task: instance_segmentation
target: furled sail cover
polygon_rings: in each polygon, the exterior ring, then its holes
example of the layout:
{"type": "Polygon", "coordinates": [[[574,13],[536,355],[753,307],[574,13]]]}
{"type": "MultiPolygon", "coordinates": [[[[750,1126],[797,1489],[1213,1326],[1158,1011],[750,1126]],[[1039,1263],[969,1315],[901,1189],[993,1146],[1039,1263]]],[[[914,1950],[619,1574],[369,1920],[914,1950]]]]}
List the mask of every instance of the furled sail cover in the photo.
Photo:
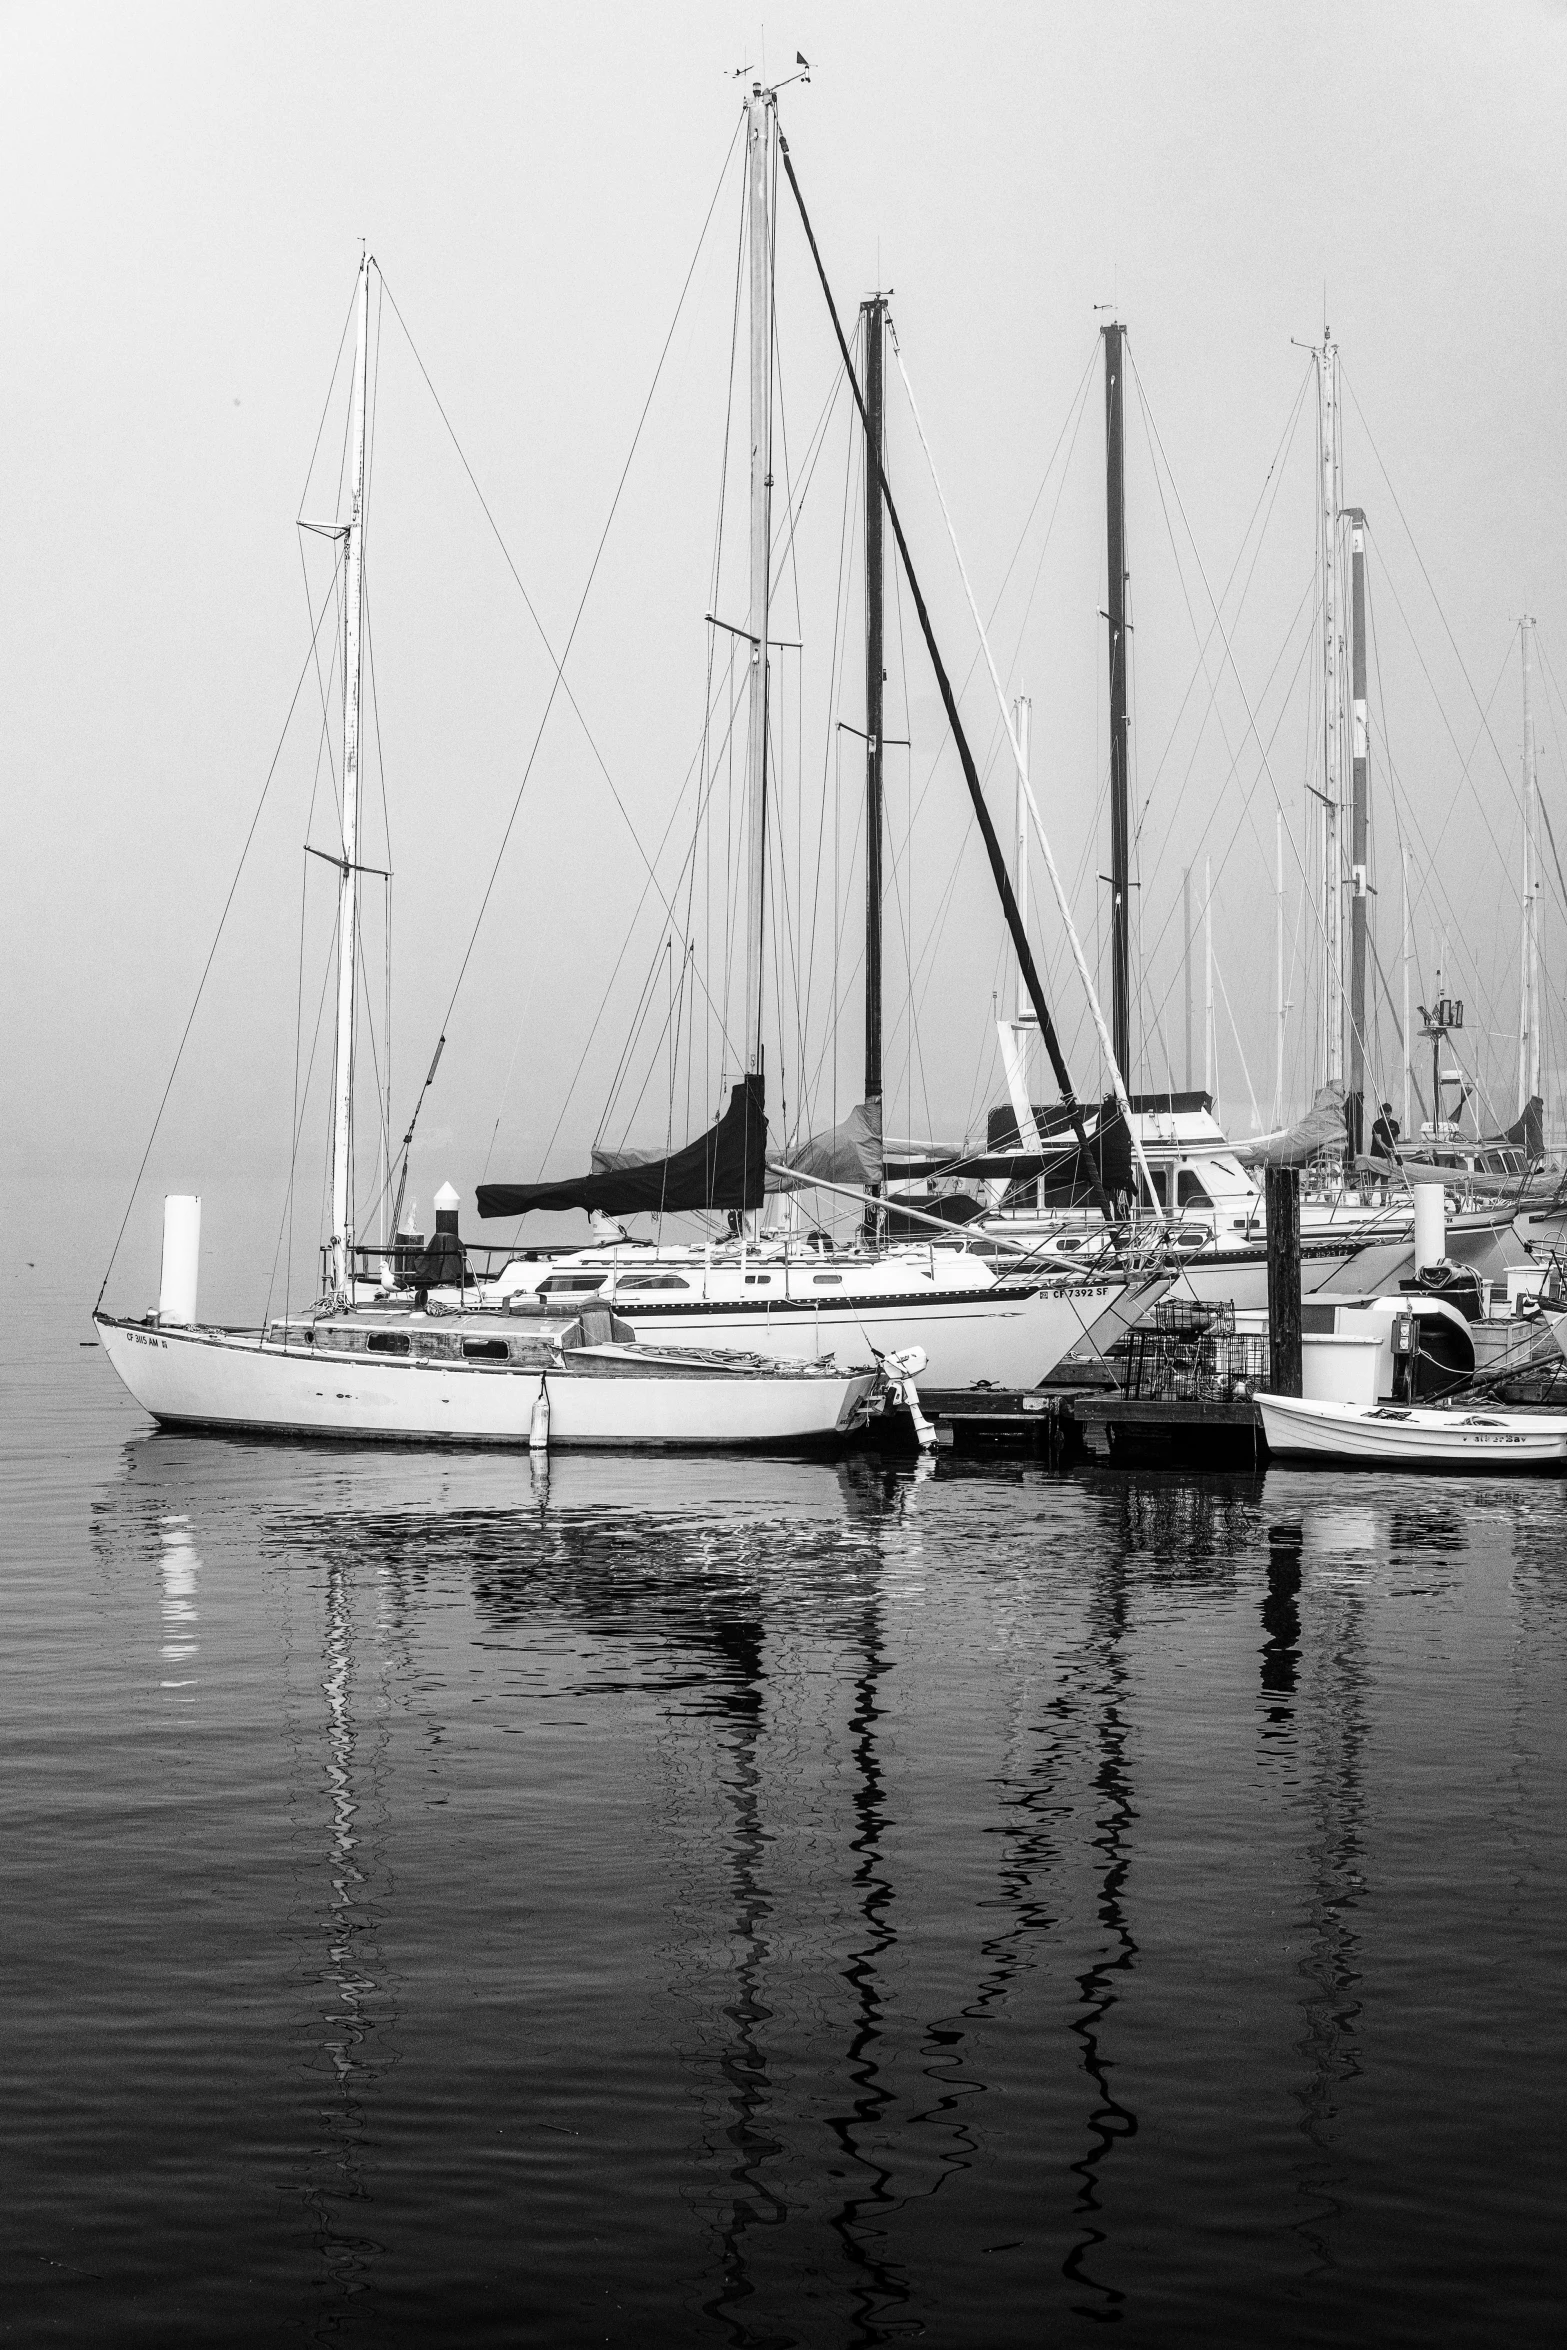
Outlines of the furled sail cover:
{"type": "Polygon", "coordinates": [[[785,1167],[802,1182],[816,1180],[861,1188],[883,1182],[882,1113],[880,1101],[859,1103],[841,1123],[787,1151],[766,1174],[768,1191],[791,1190],[790,1178],[779,1170],[785,1167]]]}
{"type": "Polygon", "coordinates": [[[1253,1166],[1301,1167],[1323,1150],[1343,1147],[1345,1136],[1345,1090],[1340,1083],[1328,1083],[1319,1088],[1308,1113],[1292,1127],[1245,1143],[1229,1145],[1232,1156],[1242,1164],[1253,1166]]]}
{"type": "Polygon", "coordinates": [[[763,1205],[767,1136],[763,1076],[753,1073],[734,1087],[726,1113],[716,1126],[678,1152],[650,1160],[611,1166],[580,1178],[542,1184],[488,1184],[478,1187],[477,1204],[480,1218],[515,1216],[534,1210],[562,1211],[577,1208],[613,1216],[685,1212],[707,1209],[755,1210],[763,1205]]]}
{"type": "Polygon", "coordinates": [[[1534,1161],[1543,1158],[1545,1152],[1544,1133],[1544,1103],[1542,1097],[1535,1095],[1529,1101],[1519,1118],[1500,1139],[1506,1143],[1522,1149],[1527,1160],[1534,1161]]]}
{"type": "Polygon", "coordinates": [[[889,1179],[907,1182],[923,1178],[971,1181],[1007,1179],[1011,1185],[1007,1204],[1033,1204],[1037,1180],[1044,1178],[1046,1206],[1061,1207],[1090,1203],[1097,1185],[1113,1202],[1118,1194],[1133,1195],[1134,1185],[1132,1138],[1113,1095],[1098,1105],[1079,1106],[1090,1128],[1086,1154],[1070,1129],[1071,1110],[1060,1104],[1035,1109],[1037,1127],[1046,1146],[1042,1152],[1027,1152],[1016,1146],[1017,1124],[1011,1109],[990,1112],[990,1147],[919,1156],[888,1150],[889,1179]],[[1014,1145],[997,1144],[994,1136],[1010,1132],[1014,1145]]]}

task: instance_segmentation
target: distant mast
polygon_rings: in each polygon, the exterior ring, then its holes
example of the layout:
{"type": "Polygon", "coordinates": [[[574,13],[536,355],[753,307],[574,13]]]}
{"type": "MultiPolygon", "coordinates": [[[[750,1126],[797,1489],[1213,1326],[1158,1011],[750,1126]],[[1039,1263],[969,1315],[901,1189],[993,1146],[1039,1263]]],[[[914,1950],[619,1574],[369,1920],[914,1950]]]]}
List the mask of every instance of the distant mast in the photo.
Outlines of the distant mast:
{"type": "Polygon", "coordinates": [[[1531,639],[1534,621],[1526,615],[1520,622],[1523,722],[1524,837],[1522,910],[1523,916],[1519,1072],[1520,1107],[1524,1108],[1539,1095],[1541,1070],[1539,963],[1539,802],[1535,736],[1531,699],[1531,639]]]}
{"type": "Polygon", "coordinates": [[[747,755],[747,912],[744,1051],[749,1073],[762,1072],[763,929],[766,840],[771,463],[772,267],[770,223],[772,99],[755,83],[748,102],[748,229],[750,316],[750,492],[749,525],[750,593],[748,628],[751,658],[747,755]]]}
{"type": "Polygon", "coordinates": [[[1322,1003],[1323,1072],[1328,1083],[1343,1084],[1345,1028],[1341,825],[1343,794],[1341,599],[1339,569],[1339,490],[1340,444],[1337,346],[1326,331],[1318,357],[1319,401],[1319,529],[1321,550],[1324,689],[1323,781],[1322,786],[1324,854],[1322,881],[1322,907],[1324,931],[1324,979],[1322,1003]]]}
{"type": "Polygon", "coordinates": [[[1107,559],[1111,789],[1111,875],[1112,1044],[1124,1087],[1132,1086],[1130,1019],[1129,910],[1130,906],[1126,590],[1123,376],[1124,327],[1114,320],[1103,328],[1105,380],[1107,559]]]}
{"type": "Polygon", "coordinates": [[[1351,953],[1350,958],[1348,1141],[1352,1158],[1366,1148],[1365,1084],[1366,1070],[1365,1044],[1367,1024],[1369,779],[1368,757],[1365,566],[1365,516],[1355,507],[1347,515],[1351,537],[1352,782],[1350,870],[1351,953]]]}
{"type": "MultiPolygon", "coordinates": [[[[884,348],[886,297],[879,291],[861,303],[866,446],[864,540],[866,641],[865,733],[866,737],[866,946],[864,1100],[879,1107],[883,1096],[883,970],[882,937],[883,894],[884,568],[882,466],[884,443],[884,348]]],[[[867,1225],[874,1233],[881,1212],[874,1208],[867,1211],[867,1225]]],[[[881,1193],[880,1181],[867,1186],[874,1198],[881,1193]]]]}
{"type": "Polygon", "coordinates": [[[334,1082],[331,1267],[333,1290],[339,1298],[352,1299],[354,1255],[352,1142],[357,948],[358,829],[360,806],[361,648],[369,259],[364,255],[359,268],[356,351],[351,396],[351,510],[346,533],[342,833],[338,923],[338,979],[334,1082]]]}
{"type": "MultiPolygon", "coordinates": [[[[1015,790],[1016,826],[1014,890],[1021,924],[1027,927],[1029,888],[1028,812],[1023,783],[1030,773],[1031,749],[1031,698],[1020,694],[1014,701],[1013,713],[1020,757],[1020,769],[1015,790]]],[[[1020,1036],[1035,1024],[1021,962],[1017,966],[1014,1025],[1020,1036]]]]}

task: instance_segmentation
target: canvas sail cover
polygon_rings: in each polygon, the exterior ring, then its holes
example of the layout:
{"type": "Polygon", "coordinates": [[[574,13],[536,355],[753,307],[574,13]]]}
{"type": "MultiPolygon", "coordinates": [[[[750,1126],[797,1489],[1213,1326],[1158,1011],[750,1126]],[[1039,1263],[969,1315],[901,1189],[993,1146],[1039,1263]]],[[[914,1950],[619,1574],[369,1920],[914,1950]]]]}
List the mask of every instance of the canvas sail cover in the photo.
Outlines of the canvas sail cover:
{"type": "Polygon", "coordinates": [[[882,1183],[884,1174],[881,1102],[861,1102],[840,1123],[784,1152],[766,1176],[768,1191],[786,1191],[793,1187],[784,1167],[801,1182],[815,1180],[861,1188],[882,1183]]]}
{"type": "Polygon", "coordinates": [[[1229,1145],[1231,1155],[1241,1164],[1251,1166],[1301,1167],[1324,1150],[1342,1147],[1346,1135],[1344,1087],[1337,1083],[1327,1083],[1318,1089],[1309,1112],[1293,1126],[1248,1142],[1229,1145]]]}
{"type": "Polygon", "coordinates": [[[1522,1150],[1526,1159],[1531,1162],[1543,1158],[1545,1150],[1544,1135],[1544,1103],[1542,1097],[1535,1095],[1529,1101],[1517,1121],[1506,1130],[1500,1141],[1522,1150]]]}
{"type": "Polygon", "coordinates": [[[1064,1104],[1034,1106],[1035,1124],[1045,1146],[1039,1153],[1016,1147],[1019,1128],[1011,1108],[991,1111],[987,1146],[917,1157],[888,1152],[888,1173],[896,1180],[938,1179],[981,1180],[1007,1179],[1015,1186],[1027,1185],[1031,1203],[1036,1182],[1043,1177],[1046,1205],[1056,1207],[1088,1203],[1097,1185],[1112,1202],[1123,1192],[1129,1199],[1134,1190],[1133,1154],[1130,1133],[1113,1095],[1098,1105],[1079,1109],[1090,1129],[1086,1153],[1070,1130],[1071,1110],[1064,1104]]]}
{"type": "Polygon", "coordinates": [[[763,1077],[753,1073],[733,1088],[727,1110],[719,1123],[677,1153],[645,1159],[631,1153],[595,1154],[595,1172],[551,1184],[482,1184],[476,1193],[480,1218],[519,1216],[531,1210],[562,1211],[577,1208],[613,1216],[759,1208],[763,1205],[767,1140],[763,1077]],[[600,1164],[611,1155],[623,1164],[600,1164]]]}

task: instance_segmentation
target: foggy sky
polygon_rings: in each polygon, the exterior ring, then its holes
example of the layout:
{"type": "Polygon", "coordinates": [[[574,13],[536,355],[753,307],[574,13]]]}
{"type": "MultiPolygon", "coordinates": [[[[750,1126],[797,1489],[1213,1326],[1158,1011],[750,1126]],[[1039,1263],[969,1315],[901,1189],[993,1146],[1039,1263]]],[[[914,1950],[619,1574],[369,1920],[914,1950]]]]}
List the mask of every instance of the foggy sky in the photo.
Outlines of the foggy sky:
{"type": "MultiPolygon", "coordinates": [[[[1505,1115],[1517,1008],[1518,615],[1529,609],[1565,687],[1561,241],[1567,11],[1524,3],[1475,8],[773,7],[739,8],[5,8],[1,13],[4,781],[11,874],[4,922],[4,1166],[9,1189],[68,1171],[129,1177],[140,1155],[310,643],[296,519],[364,238],[385,274],[545,630],[564,643],[735,126],[740,65],[779,75],[800,48],[814,71],[780,106],[840,305],[885,285],[981,605],[990,607],[1086,367],[1096,367],[1026,626],[1039,522],[997,623],[1012,688],[1033,694],[1036,785],[1091,948],[1103,924],[1103,432],[1095,305],[1117,304],[1169,470],[1156,477],[1139,406],[1127,403],[1144,1008],[1163,1007],[1138,1075],[1178,1077],[1180,868],[1213,857],[1220,966],[1264,1116],[1272,1100],[1273,788],[1299,837],[1311,751],[1304,697],[1287,706],[1260,779],[1233,677],[1198,740],[1202,584],[1227,580],[1327,313],[1359,406],[1346,417],[1346,499],[1367,508],[1386,738],[1433,881],[1416,912],[1423,985],[1442,928],[1505,1115]]],[[[738,202],[726,180],[567,670],[591,736],[557,703],[479,936],[414,1161],[414,1191],[536,1172],[583,1166],[661,926],[649,915],[598,1030],[593,1021],[645,871],[700,736],[738,202]]],[[[550,684],[538,637],[401,334],[383,312],[369,572],[394,897],[393,1120],[403,1122],[437,1034],[550,684]]],[[[299,997],[308,1038],[327,945],[319,878],[300,959],[301,854],[321,726],[307,699],[280,761],[148,1174],[149,1196],[286,1168],[299,997]]],[[[931,783],[900,885],[924,965],[916,1052],[902,966],[889,972],[891,1129],[958,1133],[1000,1095],[991,991],[1012,986],[995,908],[906,607],[909,660],[888,682],[915,742],[888,820],[931,783]]],[[[860,722],[857,590],[847,604],[846,682],[828,697],[848,436],[841,408],[800,530],[801,806],[779,816],[789,859],[808,857],[834,715],[860,722]]],[[[1309,392],[1233,644],[1252,707],[1295,663],[1311,566],[1313,409],[1309,392]]],[[[791,451],[799,460],[836,364],[788,200],[779,222],[780,344],[791,451]]],[[[895,389],[888,461],[955,674],[974,652],[938,513],[895,389]]],[[[1036,920],[1082,1090],[1099,1082],[1086,1023],[1047,909],[1036,920]]],[[[1537,691],[1543,787],[1565,848],[1564,717],[1537,691]]],[[[1397,993],[1397,849],[1378,829],[1378,946],[1397,993]]],[[[1561,898],[1548,892],[1548,1058],[1561,1040],[1561,898]]],[[[1222,1011],[1224,1107],[1243,1132],[1252,1112],[1222,1011]]],[[[854,1099],[858,996],[844,1003],[836,1101],[854,1099]]],[[[977,749],[993,744],[994,710],[977,671],[963,696],[977,749]]],[[[663,1140],[667,1089],[655,1071],[635,1141],[663,1140]]],[[[323,1126],[311,1112],[300,1176],[314,1218],[323,1126]]],[[[340,398],[310,487],[332,506],[340,398]]],[[[1011,785],[994,766],[990,803],[1008,833],[1011,785]]]]}

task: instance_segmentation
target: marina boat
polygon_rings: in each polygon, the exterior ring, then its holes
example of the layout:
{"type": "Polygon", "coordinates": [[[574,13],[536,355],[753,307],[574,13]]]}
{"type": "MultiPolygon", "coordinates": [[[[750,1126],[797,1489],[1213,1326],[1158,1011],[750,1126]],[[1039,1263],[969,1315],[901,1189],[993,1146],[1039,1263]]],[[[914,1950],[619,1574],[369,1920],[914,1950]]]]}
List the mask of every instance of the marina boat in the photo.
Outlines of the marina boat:
{"type": "Polygon", "coordinates": [[[1504,1471],[1562,1467],[1567,1461],[1567,1416],[1542,1412],[1505,1412],[1462,1403],[1424,1407],[1306,1400],[1260,1393],[1257,1399],[1270,1454],[1281,1459],[1319,1459],[1367,1466],[1504,1471]]]}
{"type": "MultiPolygon", "coordinates": [[[[972,1252],[943,1227],[928,1245],[884,1242],[877,1183],[850,1192],[862,1209],[861,1237],[847,1249],[761,1230],[767,1195],[821,1179],[841,1190],[842,1148],[834,1135],[794,1153],[769,1143],[762,1064],[772,462],[771,202],[780,147],[771,93],[756,89],[747,102],[747,196],[752,295],[751,606],[745,843],[742,1068],[719,1123],[676,1151],[598,1155],[591,1175],[562,1183],[479,1185],[479,1214],[499,1219],[582,1207],[598,1223],[648,1214],[661,1238],[553,1254],[515,1245],[488,1252],[491,1269],[473,1279],[449,1208],[437,1215],[441,1269],[411,1277],[398,1247],[359,1238],[354,1115],[361,906],[361,742],[370,257],[360,262],[346,452],[346,523],[319,527],[338,545],[342,724],[338,900],[329,1221],[319,1298],[309,1314],[243,1331],[199,1327],[177,1233],[157,1317],[137,1322],[98,1309],[109,1360],[131,1389],[163,1423],[422,1439],[521,1442],[540,1393],[560,1391],[551,1425],[562,1442],[784,1443],[843,1435],[880,1384],[907,1389],[913,1361],[937,1386],[1034,1385],[1116,1305],[1127,1284],[1119,1271],[1009,1265],[972,1252]],[[551,1314],[612,1308],[619,1352],[563,1343],[538,1355],[551,1314]],[[700,1246],[661,1243],[665,1214],[724,1218],[727,1236],[700,1246]]],[[[879,960],[868,984],[867,1130],[880,1138],[879,960]]],[[[390,1228],[397,1235],[415,1122],[440,1058],[439,1046],[404,1140],[390,1228]]],[[[384,1210],[396,1170],[383,1132],[379,1196],[384,1210]]],[[[879,939],[879,860],[872,859],[870,925],[879,939]]],[[[983,824],[983,797],[965,741],[965,772],[983,824]]]]}
{"type": "Polygon", "coordinates": [[[781,166],[805,214],[770,92],[756,86],[747,98],[745,245],[749,291],[750,458],[745,627],[729,631],[748,647],[743,702],[731,716],[736,739],[744,727],[743,896],[734,924],[744,943],[743,1019],[735,1038],[742,1069],[719,1122],[677,1151],[595,1151],[589,1174],[550,1181],[480,1183],[478,1214],[496,1220],[577,1211],[614,1221],[652,1218],[661,1236],[539,1261],[537,1251],[501,1252],[490,1295],[593,1293],[612,1300],[644,1341],[666,1346],[764,1343],[772,1354],[810,1361],[847,1348],[855,1355],[921,1349],[932,1387],[1034,1386],[1114,1307],[1128,1286],[1126,1267],[1036,1263],[1025,1241],[981,1253],[937,1219],[927,1245],[901,1240],[883,1194],[884,526],[892,525],[1000,898],[1067,1096],[1066,1117],[1084,1138],[975,766],[913,569],[883,465],[883,377],[888,299],[877,293],[861,305],[861,366],[857,373],[822,270],[822,284],[865,439],[865,1052],[862,1102],[840,1126],[787,1146],[769,1140],[763,1046],[769,829],[776,826],[769,750],[773,575],[777,562],[773,508],[775,191],[781,166]],[[850,1247],[764,1228],[766,1206],[815,1193],[854,1204],[860,1228],[850,1247]],[[665,1216],[721,1214],[731,1223],[726,1242],[696,1247],[662,1241],[665,1216]]]}
{"type": "Polygon", "coordinates": [[[812,1248],[805,1240],[763,1240],[755,1246],[674,1248],[624,1243],[540,1259],[513,1258],[481,1292],[486,1302],[516,1309],[597,1298],[609,1302],[644,1344],[662,1347],[761,1346],[769,1355],[792,1360],[864,1360],[917,1347],[925,1357],[924,1380],[939,1390],[980,1384],[1033,1387],[1113,1309],[1127,1287],[1124,1275],[1050,1269],[1025,1279],[960,1247],[904,1245],[885,1250],[812,1248]]]}
{"type": "MultiPolygon", "coordinates": [[[[871,1346],[856,1334],[852,1362],[777,1360],[751,1351],[673,1350],[641,1346],[633,1328],[577,1297],[569,1321],[548,1320],[549,1299],[516,1300],[543,1314],[536,1323],[506,1313],[503,1293],[490,1313],[450,1313],[438,1291],[363,1301],[353,1237],[353,1117],[358,921],[362,600],[370,257],[360,262],[350,429],[350,519],[344,531],[344,715],[337,1026],[331,1178],[333,1229],[326,1294],[312,1313],[244,1330],[200,1326],[196,1315],[201,1202],[183,1194],[166,1200],[162,1286],[158,1314],[135,1321],[105,1312],[101,1292],[93,1320],[111,1364],[133,1396],[164,1426],[396,1441],[568,1445],[792,1446],[842,1440],[883,1400],[888,1388],[871,1346]]],[[[893,1369],[903,1387],[923,1360],[911,1355],[893,1369]]]]}
{"type": "MultiPolygon", "coordinates": [[[[1094,1136],[1105,1186],[1119,1204],[1114,1224],[1084,1192],[1085,1163],[1058,1105],[1033,1101],[1028,1058],[1040,1032],[1019,965],[1015,1011],[996,1026],[1009,1100],[991,1109],[982,1148],[897,1158],[889,1167],[897,1200],[972,1218],[976,1233],[1036,1245],[1044,1262],[1113,1265],[1130,1233],[1146,1248],[1152,1224],[1191,1301],[1259,1311],[1267,1300],[1262,1165],[1295,1165],[1307,1171],[1301,1198],[1302,1276],[1307,1291],[1338,1277],[1364,1291],[1413,1271],[1413,1182],[1433,1173],[1455,1195],[1447,1218],[1449,1258],[1494,1281],[1530,1261],[1514,1223],[1524,1171],[1541,1157],[1537,938],[1527,931],[1519,1074],[1525,1113],[1508,1133],[1458,1149],[1427,1145],[1439,1168],[1379,1162],[1365,1151],[1369,966],[1365,518],[1345,504],[1340,478],[1338,349],[1327,336],[1315,357],[1319,392],[1319,556],[1326,567],[1318,608],[1323,628],[1322,774],[1311,804],[1320,810],[1321,1084],[1309,1112],[1292,1126],[1240,1143],[1217,1120],[1211,1082],[1192,1088],[1190,906],[1185,915],[1186,1089],[1108,1097],[1095,1110],[1094,1136]]],[[[1108,846],[1114,1039],[1106,1064],[1129,1075],[1133,1065],[1126,575],[1123,389],[1128,362],[1122,326],[1103,327],[1110,777],[1108,846]]],[[[1422,1135],[1462,1141],[1445,1105],[1443,1056],[1464,1009],[1446,998],[1438,971],[1435,1009],[1421,1014],[1432,1049],[1433,1124],[1422,1135]]],[[[1017,787],[1014,891],[1028,905],[1031,798],[1027,780],[1028,702],[1014,704],[1017,787]]],[[[1285,1059],[1283,816],[1278,828],[1276,1100],[1282,1103],[1285,1059]]],[[[1211,1074],[1214,1035],[1211,889],[1204,887],[1208,969],[1204,1064],[1211,1074]]],[[[1524,624],[1526,763],[1532,811],[1537,797],[1527,716],[1529,624],[1524,624]]],[[[1525,890],[1526,921],[1535,923],[1538,861],[1531,847],[1525,890]]],[[[1403,1038],[1408,1100],[1410,1026],[1406,999],[1403,1038]]]]}
{"type": "Polygon", "coordinates": [[[624,1323],[603,1310],[537,1323],[493,1312],[450,1315],[382,1308],[276,1322],[256,1332],[207,1328],[152,1317],[137,1323],[99,1313],[95,1324],[111,1364],[136,1400],[165,1428],[375,1441],[515,1446],[795,1449],[844,1442],[882,1408],[888,1388],[879,1368],[781,1362],[737,1351],[664,1350],[637,1345],[624,1323]]]}

